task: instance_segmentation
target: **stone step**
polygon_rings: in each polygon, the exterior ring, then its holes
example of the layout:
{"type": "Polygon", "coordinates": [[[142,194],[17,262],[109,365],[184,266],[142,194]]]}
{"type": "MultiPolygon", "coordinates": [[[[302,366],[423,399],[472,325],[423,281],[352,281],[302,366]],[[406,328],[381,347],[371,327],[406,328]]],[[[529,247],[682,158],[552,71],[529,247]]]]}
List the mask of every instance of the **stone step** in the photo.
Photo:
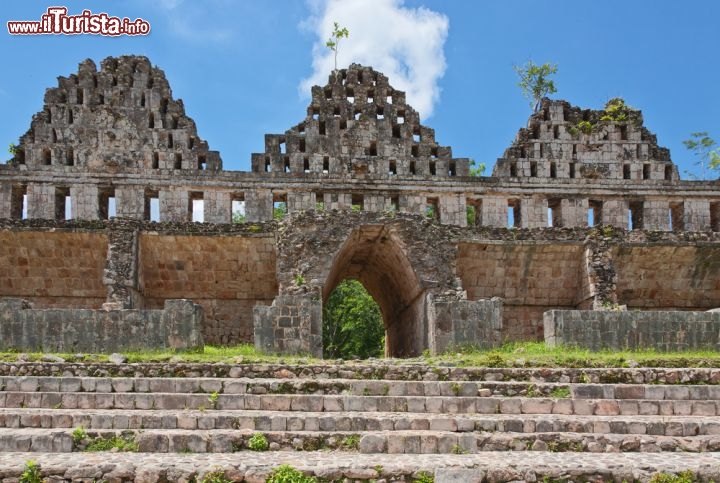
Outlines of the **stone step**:
{"type": "Polygon", "coordinates": [[[23,376],[16,377],[4,376],[0,378],[0,387],[9,392],[73,392],[158,393],[281,394],[331,394],[386,396],[500,396],[551,397],[560,393],[565,397],[584,399],[720,400],[720,385],[597,384],[575,383],[529,383],[513,381],[476,382],[460,381],[441,382],[435,381],[395,381],[387,380],[319,379],[237,378],[199,378],[195,377],[179,378],[137,378],[119,377],[113,378],[79,377],[23,376]]]}
{"type": "Polygon", "coordinates": [[[495,414],[566,414],[589,415],[644,415],[715,416],[720,414],[720,400],[665,400],[534,398],[512,397],[406,396],[305,395],[243,394],[129,393],[76,392],[72,393],[50,392],[0,392],[0,407],[12,408],[99,409],[206,409],[334,412],[339,411],[366,411],[463,414],[468,413],[495,414]]]}
{"type": "Polygon", "coordinates": [[[373,431],[438,430],[456,432],[469,432],[474,431],[532,433],[537,432],[567,432],[609,434],[643,434],[677,436],[720,435],[720,419],[702,417],[662,416],[592,416],[525,414],[513,415],[462,414],[458,415],[372,412],[335,413],[319,412],[232,411],[212,410],[203,411],[167,410],[85,410],[81,411],[62,409],[50,410],[36,409],[0,409],[0,428],[25,428],[72,429],[82,427],[87,430],[124,429],[183,429],[187,430],[242,429],[256,431],[373,431]]]}
{"type": "Polygon", "coordinates": [[[179,378],[194,377],[217,378],[293,378],[379,380],[404,381],[512,381],[572,383],[645,384],[694,384],[715,385],[720,384],[720,368],[658,368],[648,367],[626,368],[598,368],[452,367],[429,364],[425,362],[409,363],[405,361],[384,360],[371,362],[333,364],[332,360],[324,364],[311,364],[300,362],[294,365],[288,364],[243,363],[233,364],[191,363],[180,362],[123,364],[101,363],[78,363],[28,362],[0,363],[0,376],[23,376],[126,377],[168,377],[179,378]]]}
{"type": "Polygon", "coordinates": [[[501,483],[515,481],[647,481],[656,473],[675,474],[690,470],[699,481],[720,481],[720,453],[573,453],[570,459],[566,453],[532,451],[523,453],[521,458],[514,452],[486,452],[462,455],[448,454],[407,454],[400,458],[393,454],[360,454],[348,452],[269,452],[261,453],[242,451],[234,453],[175,454],[130,453],[0,453],[0,477],[17,481],[28,460],[34,460],[40,465],[42,476],[50,481],[104,481],[111,483],[126,481],[150,482],[167,481],[178,482],[201,481],[208,473],[221,472],[228,480],[252,483],[264,483],[273,470],[282,464],[288,464],[308,474],[330,481],[367,481],[371,480],[410,481],[424,474],[432,476],[435,483],[501,483]]]}
{"type": "MultiPolygon", "coordinates": [[[[586,452],[656,452],[660,451],[705,452],[720,452],[720,436],[714,435],[688,437],[578,433],[514,433],[427,431],[343,431],[270,431],[262,432],[273,451],[284,450],[306,451],[331,450],[357,451],[361,453],[428,454],[462,454],[483,451],[524,451],[528,450],[586,452]]],[[[251,448],[251,440],[257,433],[250,430],[167,430],[153,429],[116,431],[112,430],[86,431],[87,438],[74,442],[72,430],[23,428],[4,430],[0,435],[0,451],[47,452],[66,452],[81,451],[91,441],[97,438],[109,439],[115,436],[137,443],[138,452],[165,453],[179,453],[232,452],[251,448]]]]}

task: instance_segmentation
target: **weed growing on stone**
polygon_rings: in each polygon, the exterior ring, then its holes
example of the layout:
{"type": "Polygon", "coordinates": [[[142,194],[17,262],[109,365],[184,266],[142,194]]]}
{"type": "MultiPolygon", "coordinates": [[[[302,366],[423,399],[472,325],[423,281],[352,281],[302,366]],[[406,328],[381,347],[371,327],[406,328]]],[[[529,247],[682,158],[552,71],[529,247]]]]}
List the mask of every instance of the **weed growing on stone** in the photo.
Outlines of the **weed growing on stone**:
{"type": "Polygon", "coordinates": [[[265,435],[261,433],[255,433],[249,438],[247,446],[250,450],[255,451],[266,451],[269,447],[269,443],[265,435]]]}
{"type": "Polygon", "coordinates": [[[108,451],[116,449],[117,451],[126,452],[137,452],[139,448],[132,435],[125,435],[121,436],[113,436],[109,438],[96,437],[86,446],[85,451],[90,452],[108,451]]]}
{"type": "Polygon", "coordinates": [[[319,481],[315,477],[306,475],[299,470],[289,465],[282,465],[274,469],[266,481],[266,483],[316,483],[319,481]]]}
{"type": "Polygon", "coordinates": [[[451,453],[454,454],[466,454],[469,452],[459,444],[453,444],[451,448],[451,453]]]}
{"type": "Polygon", "coordinates": [[[454,395],[457,396],[460,394],[461,388],[460,384],[456,382],[452,382],[450,385],[450,387],[454,395]]]}
{"type": "Polygon", "coordinates": [[[229,483],[232,481],[227,477],[222,469],[217,469],[205,474],[200,483],[229,483]]]}
{"type": "Polygon", "coordinates": [[[570,389],[567,387],[556,387],[550,392],[550,396],[553,398],[566,398],[570,397],[570,389]]]}
{"type": "Polygon", "coordinates": [[[28,460],[25,465],[24,469],[19,479],[19,483],[42,483],[41,468],[39,464],[32,460],[28,460]]]}
{"type": "Polygon", "coordinates": [[[82,442],[84,440],[87,438],[87,434],[83,426],[78,426],[80,427],[75,428],[72,433],[73,443],[74,447],[78,447],[82,442]]]}
{"type": "Polygon", "coordinates": [[[692,483],[700,480],[696,478],[696,475],[690,470],[676,474],[660,473],[654,474],[650,480],[650,483],[692,483]]]}
{"type": "Polygon", "coordinates": [[[217,409],[219,395],[217,391],[214,391],[209,395],[208,400],[212,409],[217,409]]]}
{"type": "Polygon", "coordinates": [[[434,483],[434,475],[426,471],[422,471],[417,473],[415,477],[411,480],[415,483],[434,483]]]}
{"type": "Polygon", "coordinates": [[[349,450],[356,450],[359,448],[360,436],[357,434],[352,434],[343,438],[342,443],[342,448],[349,450]]]}

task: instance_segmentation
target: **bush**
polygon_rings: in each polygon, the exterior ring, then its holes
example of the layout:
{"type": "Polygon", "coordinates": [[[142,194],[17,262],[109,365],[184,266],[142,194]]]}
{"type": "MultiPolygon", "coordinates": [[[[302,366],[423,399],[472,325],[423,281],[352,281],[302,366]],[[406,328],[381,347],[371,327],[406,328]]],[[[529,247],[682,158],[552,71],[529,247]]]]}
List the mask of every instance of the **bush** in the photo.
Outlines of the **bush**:
{"type": "Polygon", "coordinates": [[[269,443],[265,435],[261,433],[255,433],[249,438],[248,443],[248,448],[253,451],[266,451],[269,447],[269,443]]]}
{"type": "Polygon", "coordinates": [[[317,483],[317,479],[314,477],[306,475],[299,470],[289,465],[282,465],[273,470],[273,471],[265,483],[317,483]]]}

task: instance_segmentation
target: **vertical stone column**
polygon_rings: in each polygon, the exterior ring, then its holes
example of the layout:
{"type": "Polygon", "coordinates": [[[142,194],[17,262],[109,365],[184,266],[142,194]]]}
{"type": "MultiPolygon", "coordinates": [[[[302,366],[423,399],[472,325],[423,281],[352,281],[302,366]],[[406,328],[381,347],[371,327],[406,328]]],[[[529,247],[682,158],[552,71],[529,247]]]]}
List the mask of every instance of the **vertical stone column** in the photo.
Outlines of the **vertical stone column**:
{"type": "Polygon", "coordinates": [[[576,198],[577,199],[562,199],[561,202],[560,207],[562,215],[563,226],[568,227],[584,227],[588,226],[588,200],[576,198]]]}
{"type": "Polygon", "coordinates": [[[628,229],[628,212],[629,206],[627,200],[608,200],[603,203],[602,217],[603,215],[602,223],[605,225],[611,225],[619,228],[628,229]]]}
{"type": "Polygon", "coordinates": [[[8,182],[0,183],[0,218],[11,218],[12,214],[11,206],[12,200],[12,183],[8,182]]]}
{"type": "Polygon", "coordinates": [[[232,203],[230,192],[212,191],[205,191],[203,195],[204,217],[204,221],[208,223],[231,223],[231,215],[232,203]]]}
{"type": "Polygon", "coordinates": [[[90,185],[83,185],[79,186],[71,186],[70,191],[72,206],[72,215],[74,219],[89,220],[94,220],[98,219],[99,206],[98,187],[90,185]]]}
{"type": "Polygon", "coordinates": [[[110,223],[108,231],[108,249],[105,269],[103,275],[103,282],[107,288],[107,302],[112,304],[117,308],[127,309],[143,307],[143,299],[139,289],[138,271],[139,261],[139,250],[138,246],[139,230],[131,223],[115,220],[110,223]]]}
{"type": "Polygon", "coordinates": [[[464,196],[460,195],[455,196],[441,196],[439,199],[439,205],[440,223],[451,225],[455,225],[463,227],[467,226],[466,200],[464,196]]]}
{"type": "Polygon", "coordinates": [[[426,205],[425,201],[422,196],[404,195],[399,195],[399,207],[401,212],[416,214],[425,214],[426,205]]]}
{"type": "Polygon", "coordinates": [[[182,222],[189,220],[189,199],[188,192],[184,190],[163,190],[159,192],[160,217],[160,221],[182,222]]]}
{"type": "Polygon", "coordinates": [[[543,228],[548,226],[548,208],[547,199],[544,197],[534,197],[530,198],[523,198],[521,201],[521,228],[543,228]]]}
{"type": "Polygon", "coordinates": [[[498,227],[500,228],[508,226],[508,200],[504,197],[492,196],[482,197],[482,204],[481,208],[482,212],[482,225],[490,227],[498,227]]]}
{"type": "Polygon", "coordinates": [[[289,213],[301,211],[312,210],[315,210],[316,197],[315,193],[307,191],[290,191],[287,195],[287,207],[289,213]]]}
{"type": "Polygon", "coordinates": [[[710,203],[706,200],[686,200],[684,203],[684,222],[686,231],[706,231],[711,229],[710,210],[710,203]]]}
{"type": "Polygon", "coordinates": [[[585,280],[582,281],[582,287],[586,293],[578,302],[578,308],[586,310],[598,310],[609,304],[618,304],[618,299],[616,289],[616,281],[617,275],[614,263],[612,247],[619,242],[618,238],[610,229],[603,229],[588,238],[585,245],[584,260],[584,274],[585,280]]]}
{"type": "Polygon", "coordinates": [[[385,203],[386,197],[379,195],[365,195],[363,202],[364,211],[380,212],[384,211],[385,207],[385,203]]]}
{"type": "Polygon", "coordinates": [[[116,216],[119,218],[124,218],[138,220],[142,220],[144,216],[145,196],[144,190],[142,189],[130,186],[125,186],[115,188],[116,206],[116,216]]]}
{"type": "Polygon", "coordinates": [[[33,219],[55,219],[55,186],[44,184],[29,183],[27,188],[28,208],[28,218],[33,219]]]}
{"type": "Polygon", "coordinates": [[[271,190],[249,190],[245,192],[246,216],[246,221],[251,222],[268,221],[273,219],[273,196],[271,190]]]}
{"type": "Polygon", "coordinates": [[[660,200],[656,201],[645,201],[643,204],[643,229],[649,230],[668,231],[669,229],[669,206],[667,201],[660,200]]]}
{"type": "Polygon", "coordinates": [[[322,357],[323,352],[322,337],[322,302],[306,294],[301,295],[280,295],[275,298],[271,306],[255,306],[253,310],[254,328],[254,342],[257,350],[268,353],[297,354],[309,354],[315,357],[322,357]]]}

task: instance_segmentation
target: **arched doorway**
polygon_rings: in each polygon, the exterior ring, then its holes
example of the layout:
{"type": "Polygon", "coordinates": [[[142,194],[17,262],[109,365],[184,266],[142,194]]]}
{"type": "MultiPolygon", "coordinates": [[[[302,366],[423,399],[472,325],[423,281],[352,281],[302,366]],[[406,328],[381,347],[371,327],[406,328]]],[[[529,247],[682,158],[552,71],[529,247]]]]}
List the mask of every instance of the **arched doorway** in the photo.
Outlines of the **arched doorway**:
{"type": "Polygon", "coordinates": [[[408,357],[420,355],[424,349],[428,347],[424,290],[404,251],[401,241],[384,225],[362,225],[352,231],[341,248],[333,259],[331,267],[322,289],[322,300],[326,301],[340,282],[348,278],[359,280],[380,307],[386,332],[385,345],[385,355],[393,357],[408,357]]]}

